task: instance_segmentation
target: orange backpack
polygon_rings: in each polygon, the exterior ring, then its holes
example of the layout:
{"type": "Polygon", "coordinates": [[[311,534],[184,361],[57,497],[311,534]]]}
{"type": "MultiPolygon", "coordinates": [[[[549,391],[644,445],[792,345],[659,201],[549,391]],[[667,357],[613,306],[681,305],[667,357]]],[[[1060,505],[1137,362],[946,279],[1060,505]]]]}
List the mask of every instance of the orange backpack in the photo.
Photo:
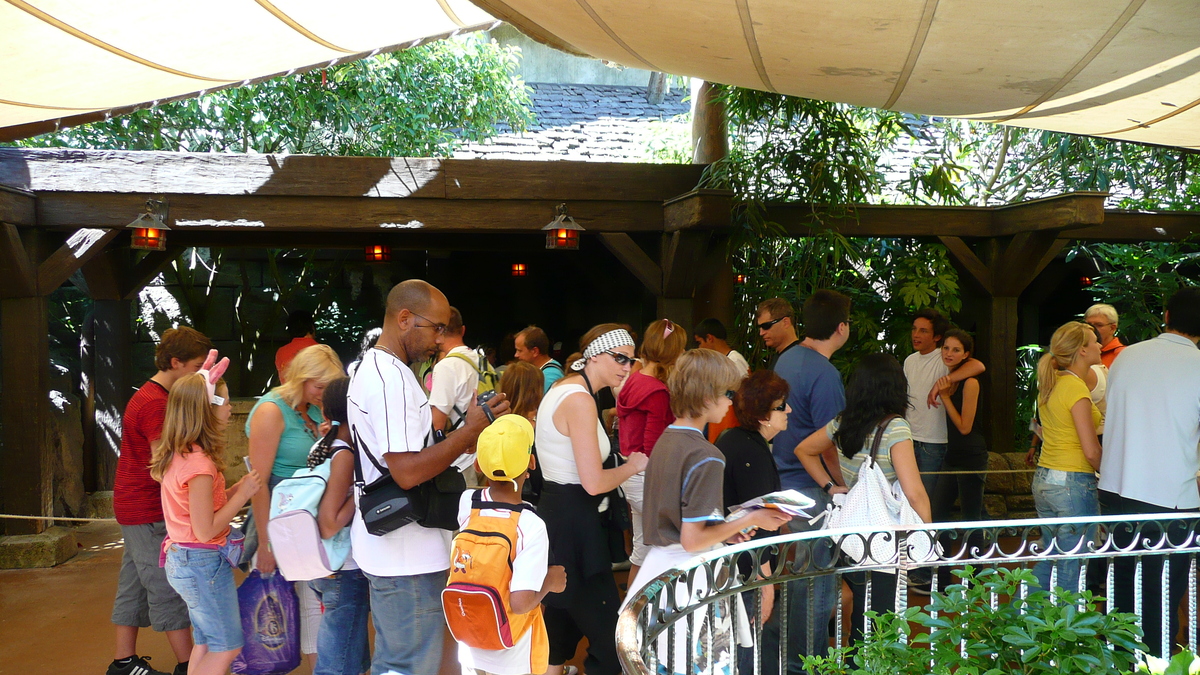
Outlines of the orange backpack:
{"type": "Polygon", "coordinates": [[[528,504],[512,504],[483,501],[483,490],[476,490],[472,495],[470,516],[466,525],[453,539],[449,580],[442,592],[442,605],[449,629],[457,641],[470,647],[488,650],[511,649],[531,628],[535,629],[531,653],[531,673],[543,672],[548,665],[548,644],[540,605],[525,614],[513,614],[510,605],[510,591],[518,522],[522,511],[531,508],[528,504]],[[484,516],[482,510],[508,511],[508,517],[484,516]]]}

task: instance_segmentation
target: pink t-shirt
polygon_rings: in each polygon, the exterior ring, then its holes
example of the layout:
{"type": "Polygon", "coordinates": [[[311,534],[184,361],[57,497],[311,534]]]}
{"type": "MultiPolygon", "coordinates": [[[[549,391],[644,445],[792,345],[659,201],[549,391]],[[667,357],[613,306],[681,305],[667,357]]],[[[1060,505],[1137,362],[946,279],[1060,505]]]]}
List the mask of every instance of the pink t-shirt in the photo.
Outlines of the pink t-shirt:
{"type": "Polygon", "coordinates": [[[649,456],[662,433],[675,419],[671,412],[669,392],[665,384],[653,377],[637,372],[629,376],[622,388],[617,401],[617,411],[619,422],[620,451],[623,457],[637,451],[649,456]]]}
{"type": "Polygon", "coordinates": [[[167,534],[167,539],[164,548],[170,543],[224,546],[231,528],[227,526],[215,537],[208,541],[200,541],[192,531],[188,482],[197,476],[206,475],[213,477],[212,498],[214,513],[227,503],[226,482],[223,474],[199,446],[193,444],[191,452],[175,455],[162,479],[162,502],[167,534]]]}

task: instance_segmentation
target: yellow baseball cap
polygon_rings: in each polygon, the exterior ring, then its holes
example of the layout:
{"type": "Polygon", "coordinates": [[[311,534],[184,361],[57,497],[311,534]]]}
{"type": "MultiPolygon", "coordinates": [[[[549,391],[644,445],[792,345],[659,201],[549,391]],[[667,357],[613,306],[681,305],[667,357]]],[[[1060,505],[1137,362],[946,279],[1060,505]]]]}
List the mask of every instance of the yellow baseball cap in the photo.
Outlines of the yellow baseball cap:
{"type": "Polygon", "coordinates": [[[507,414],[499,417],[479,435],[476,447],[477,456],[476,460],[484,477],[493,480],[514,482],[529,469],[531,449],[534,441],[534,428],[525,417],[515,414],[507,414]]]}

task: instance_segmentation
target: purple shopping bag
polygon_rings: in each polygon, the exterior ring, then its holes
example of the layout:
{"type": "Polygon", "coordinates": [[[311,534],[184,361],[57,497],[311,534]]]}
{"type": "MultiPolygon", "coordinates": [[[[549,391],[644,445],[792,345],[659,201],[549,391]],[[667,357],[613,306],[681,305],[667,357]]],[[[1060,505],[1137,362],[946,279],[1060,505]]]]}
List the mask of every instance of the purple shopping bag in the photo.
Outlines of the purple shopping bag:
{"type": "Polygon", "coordinates": [[[298,667],[301,660],[299,613],[298,601],[292,585],[279,573],[263,577],[258,570],[253,570],[238,588],[238,597],[244,640],[243,650],[236,658],[231,667],[232,672],[241,675],[285,675],[298,667]]]}

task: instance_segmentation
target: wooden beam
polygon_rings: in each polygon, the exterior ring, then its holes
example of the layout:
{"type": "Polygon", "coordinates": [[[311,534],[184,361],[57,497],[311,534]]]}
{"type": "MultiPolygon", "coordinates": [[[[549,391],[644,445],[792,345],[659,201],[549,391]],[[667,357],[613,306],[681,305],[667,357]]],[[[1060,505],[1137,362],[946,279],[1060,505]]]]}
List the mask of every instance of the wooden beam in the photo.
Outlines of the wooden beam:
{"type": "Polygon", "coordinates": [[[341,197],[525,200],[536,199],[565,201],[593,199],[661,202],[696,187],[702,173],[703,166],[563,161],[545,162],[506,160],[444,160],[424,158],[389,158],[44,149],[0,148],[0,183],[35,192],[84,192],[108,193],[341,197]]]}
{"type": "Polygon", "coordinates": [[[960,237],[952,236],[939,236],[939,241],[947,248],[952,262],[962,276],[976,285],[981,293],[989,297],[993,295],[993,275],[991,270],[960,237]]]}
{"type": "MultiPolygon", "coordinates": [[[[662,296],[669,298],[692,298],[694,293],[698,276],[698,270],[705,254],[711,233],[704,231],[678,231],[673,233],[663,235],[662,262],[661,266],[663,273],[662,296]]],[[[682,318],[690,317],[690,312],[682,318]]]]}
{"type": "Polygon", "coordinates": [[[38,294],[48,295],[60,286],[92,258],[103,250],[107,244],[121,234],[123,230],[112,229],[83,228],[71,234],[63,245],[38,266],[37,279],[38,294]]]}
{"type": "MultiPolygon", "coordinates": [[[[497,250],[514,251],[545,250],[545,236],[543,232],[496,233],[492,232],[457,232],[406,230],[342,232],[336,233],[311,231],[303,232],[259,231],[225,232],[209,230],[199,231],[185,231],[173,230],[168,235],[168,243],[185,247],[264,248],[362,249],[369,244],[388,244],[395,250],[497,250]]],[[[587,241],[594,233],[584,232],[582,238],[587,241]]]]}
{"type": "Polygon", "coordinates": [[[36,224],[36,196],[31,192],[0,184],[0,222],[5,222],[23,226],[31,226],[36,224]]]}
{"type": "Polygon", "coordinates": [[[706,189],[697,189],[664,202],[664,231],[671,232],[686,229],[722,229],[731,226],[731,214],[733,202],[733,191],[706,189]]]}
{"type": "Polygon", "coordinates": [[[993,236],[1011,235],[1021,232],[1064,229],[1100,225],[1105,221],[1104,202],[1110,194],[1099,192],[1074,192],[995,208],[993,212],[993,236]]]}
{"type": "Polygon", "coordinates": [[[165,251],[150,251],[129,270],[128,274],[124,276],[120,290],[121,294],[120,299],[129,300],[136,298],[139,292],[148,284],[156,278],[164,266],[178,258],[184,252],[184,247],[170,243],[165,251]]]}
{"type": "MultiPolygon", "coordinates": [[[[53,450],[50,429],[48,307],[46,296],[3,298],[0,303],[0,420],[4,430],[4,442],[0,450],[0,509],[7,514],[42,516],[52,515],[53,450]]],[[[7,520],[0,523],[7,534],[25,534],[41,532],[45,527],[45,522],[35,521],[7,520]]]]}
{"type": "MultiPolygon", "coordinates": [[[[537,232],[554,218],[557,202],[542,200],[510,200],[329,198],[264,196],[250,195],[230,196],[170,195],[170,227],[182,231],[211,230],[232,233],[242,231],[318,231],[330,234],[349,231],[393,232],[422,231],[477,232],[537,232]]],[[[142,210],[148,195],[69,193],[43,193],[39,198],[41,227],[60,229],[86,227],[123,228],[142,210]]],[[[632,202],[607,200],[567,201],[570,215],[588,231],[663,231],[663,212],[661,202],[632,202]]]]}
{"type": "Polygon", "coordinates": [[[1200,232],[1200,212],[1141,212],[1117,210],[1107,210],[1105,214],[1103,224],[1072,230],[1065,234],[1075,240],[1137,243],[1147,241],[1180,241],[1192,235],[1200,232]]]}
{"type": "Polygon", "coordinates": [[[992,236],[991,210],[985,207],[878,206],[856,206],[845,209],[830,210],[827,206],[806,204],[770,204],[765,213],[768,220],[779,223],[790,236],[808,236],[814,227],[829,227],[849,237],[907,237],[942,236],[975,237],[992,236]]]}
{"type": "Polygon", "coordinates": [[[601,241],[650,292],[656,296],[662,295],[663,276],[661,267],[653,261],[637,243],[627,233],[600,233],[598,236],[601,241]]]}
{"type": "MultiPolygon", "coordinates": [[[[88,295],[94,300],[120,300],[123,296],[123,289],[126,284],[126,278],[133,263],[130,249],[122,244],[121,237],[84,264],[79,272],[86,284],[88,295]]],[[[72,276],[73,283],[76,277],[72,276]]]]}
{"type": "Polygon", "coordinates": [[[4,281],[0,285],[0,297],[29,297],[37,295],[37,278],[36,269],[31,262],[16,226],[6,222],[0,222],[0,276],[4,281]]]}
{"type": "Polygon", "coordinates": [[[693,189],[700,180],[705,167],[695,165],[503,160],[443,160],[446,199],[590,200],[595,199],[623,201],[663,201],[693,189]]]}

